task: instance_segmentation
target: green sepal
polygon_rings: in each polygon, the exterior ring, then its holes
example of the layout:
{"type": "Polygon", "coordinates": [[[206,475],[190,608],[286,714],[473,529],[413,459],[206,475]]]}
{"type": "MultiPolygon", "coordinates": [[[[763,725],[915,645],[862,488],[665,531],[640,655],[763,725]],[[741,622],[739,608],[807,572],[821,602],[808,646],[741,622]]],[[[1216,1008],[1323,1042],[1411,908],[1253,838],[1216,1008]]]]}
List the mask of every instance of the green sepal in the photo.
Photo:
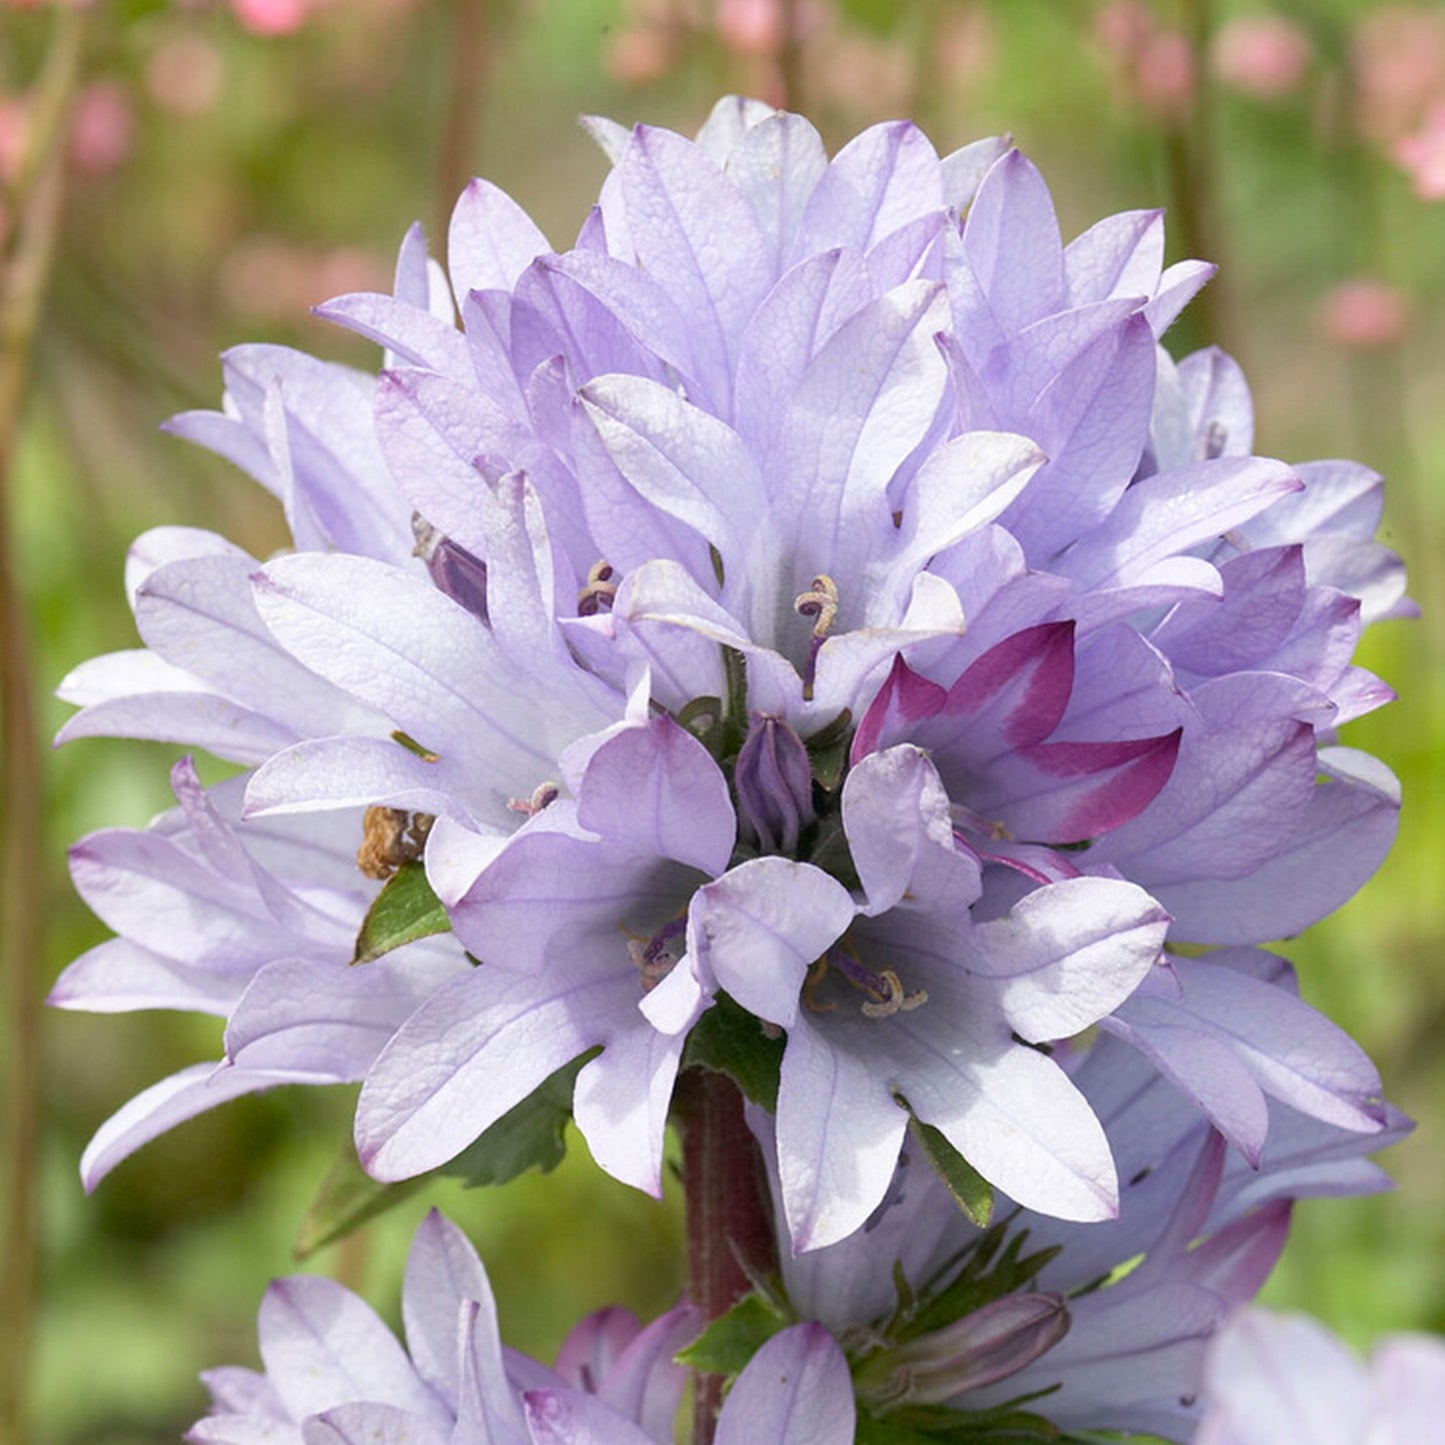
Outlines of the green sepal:
{"type": "Polygon", "coordinates": [[[1027,1229],[1011,1233],[1002,1221],[981,1235],[964,1257],[956,1273],[946,1286],[930,1295],[926,1303],[901,1324],[895,1337],[904,1339],[946,1328],[951,1323],[1001,1298],[1028,1290],[1044,1267],[1061,1252],[1062,1246],[1053,1246],[1025,1256],[1022,1252],[1029,1238],[1027,1229]]]}
{"type": "Polygon", "coordinates": [[[678,1363],[706,1372],[729,1376],[735,1375],[747,1365],[757,1351],[791,1322],[775,1303],[756,1293],[750,1293],[735,1303],[729,1311],[710,1323],[701,1335],[675,1357],[678,1363]]]}
{"type": "Polygon", "coordinates": [[[435,1171],[441,1175],[460,1178],[467,1188],[504,1184],[531,1168],[547,1174],[563,1160],[566,1150],[565,1129],[571,1117],[574,1083],[579,1070],[600,1051],[593,1048],[553,1073],[526,1098],[502,1115],[461,1153],[435,1171]]]}
{"type": "Polygon", "coordinates": [[[301,1262],[323,1247],[343,1238],[362,1225],[408,1198],[429,1181],[426,1175],[395,1183],[387,1183],[374,1179],[363,1171],[352,1142],[348,1140],[328,1170],[317,1193],[306,1210],[292,1247],[294,1257],[301,1262]]]}
{"type": "Polygon", "coordinates": [[[994,1196],[992,1187],[937,1128],[922,1121],[910,1111],[909,1129],[957,1205],[973,1224],[982,1229],[987,1228],[993,1214],[994,1196]]]}
{"type": "Polygon", "coordinates": [[[720,757],[723,743],[723,704],[718,696],[706,695],[693,698],[676,714],[677,722],[703,744],[716,757],[720,757]]]}
{"type": "Polygon", "coordinates": [[[845,708],[824,727],[804,740],[810,761],[813,778],[826,791],[831,792],[837,788],[846,765],[851,738],[852,715],[850,710],[845,708]]]}
{"type": "Polygon", "coordinates": [[[696,1066],[729,1075],[751,1101],[775,1113],[781,1064],[785,1043],[781,1035],[770,1037],[765,1033],[763,1023],[724,993],[718,992],[712,1005],[692,1028],[685,1045],[681,1068],[696,1066]]]}
{"type": "Polygon", "coordinates": [[[404,945],[425,937],[449,931],[450,923],[444,907],[432,889],[421,861],[408,861],[400,866],[374,899],[357,936],[352,964],[370,962],[404,945]]]}
{"type": "Polygon", "coordinates": [[[904,1406],[880,1418],[870,1417],[860,1410],[855,1439],[858,1445],[954,1445],[1067,1445],[1075,1438],[1065,1434],[1059,1427],[1039,1416],[1007,1408],[996,1412],[960,1412],[937,1406],[904,1406]]]}

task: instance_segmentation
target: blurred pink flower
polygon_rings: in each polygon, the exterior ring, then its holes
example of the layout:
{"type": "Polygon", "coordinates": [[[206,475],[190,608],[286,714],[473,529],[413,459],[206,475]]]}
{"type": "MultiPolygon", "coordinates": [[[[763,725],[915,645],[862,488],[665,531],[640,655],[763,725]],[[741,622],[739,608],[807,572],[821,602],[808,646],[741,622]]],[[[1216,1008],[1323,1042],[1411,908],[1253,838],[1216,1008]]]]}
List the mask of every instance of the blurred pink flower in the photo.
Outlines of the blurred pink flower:
{"type": "Polygon", "coordinates": [[[1110,0],[1096,11],[1094,18],[1094,31],[1097,41],[1109,56],[1122,62],[1132,69],[1139,53],[1154,32],[1155,24],[1153,13],[1145,0],[1110,0]]]}
{"type": "Polygon", "coordinates": [[[1187,38],[1179,31],[1160,27],[1150,6],[1140,0],[1110,0],[1094,13],[1094,33],[1113,74],[1116,100],[1124,104],[1138,104],[1156,118],[1174,121],[1187,115],[1193,103],[1196,85],[1194,58],[1187,38]]]}
{"type": "Polygon", "coordinates": [[[1445,101],[1437,101],[1427,114],[1421,129],[1397,140],[1391,148],[1392,158],[1411,175],[1417,196],[1424,200],[1445,200],[1445,101]]]}
{"type": "Polygon", "coordinates": [[[175,116],[195,116],[208,110],[218,98],[223,80],[223,66],[220,53],[212,43],[198,35],[183,34],[163,42],[151,56],[146,69],[146,83],[151,98],[159,108],[175,116]]]}
{"type": "Polygon", "coordinates": [[[244,240],[223,260],[218,279],[223,301],[238,314],[261,321],[288,321],[334,295],[385,290],[390,280],[389,268],[378,258],[357,248],[345,247],[319,252],[279,238],[258,236],[244,240]]]}
{"type": "Polygon", "coordinates": [[[107,174],[120,166],[133,149],[135,129],[134,109],[128,91],[116,81],[98,81],[83,89],[77,99],[70,138],[70,157],[76,168],[84,174],[95,176],[107,174]]]}
{"type": "Polygon", "coordinates": [[[773,55],[780,49],[783,38],[783,16],[780,0],[718,0],[715,24],[719,37],[727,48],[740,55],[755,56],[773,55]]]}
{"type": "Polygon", "coordinates": [[[993,63],[995,52],[992,18],[987,8],[980,4],[964,7],[956,7],[944,13],[937,39],[940,65],[944,73],[956,81],[971,79],[986,73],[993,63]]]}
{"type": "Polygon", "coordinates": [[[1403,338],[1409,322],[1408,304],[1398,289],[1386,282],[1371,277],[1355,277],[1338,284],[1325,297],[1318,307],[1316,321],[1321,331],[1329,341],[1345,349],[1361,351],[1379,350],[1396,344],[1403,338]]]}
{"type": "Polygon", "coordinates": [[[805,54],[809,92],[845,108],[853,115],[883,116],[908,110],[916,73],[911,53],[900,44],[851,31],[834,31],[818,36],[805,54]]]}
{"type": "Polygon", "coordinates": [[[240,23],[247,29],[258,35],[276,36],[294,33],[303,24],[310,6],[306,0],[231,0],[232,9],[240,23]]]}
{"type": "Polygon", "coordinates": [[[1363,17],[1354,39],[1360,126],[1366,136],[1385,144],[1420,126],[1428,110],[1445,95],[1445,10],[1437,6],[1386,5],[1363,17]]]}
{"type": "Polygon", "coordinates": [[[1308,35],[1299,24],[1282,16],[1270,14],[1237,17],[1225,23],[1215,36],[1211,49],[1214,70],[1221,82],[1234,89],[1260,99],[1271,99],[1286,96],[1298,90],[1307,72],[1312,56],[1312,46],[1308,35]]]}
{"type": "Polygon", "coordinates": [[[1187,115],[1193,104],[1196,84],[1194,57],[1187,38],[1179,31],[1162,30],[1149,38],[1139,54],[1135,78],[1138,99],[1143,108],[1160,119],[1177,120],[1187,115]]]}
{"type": "Polygon", "coordinates": [[[677,47],[663,31],[646,25],[637,25],[621,31],[611,39],[605,54],[605,67],[613,78],[627,85],[641,85],[660,78],[672,67],[677,57],[677,47]]]}

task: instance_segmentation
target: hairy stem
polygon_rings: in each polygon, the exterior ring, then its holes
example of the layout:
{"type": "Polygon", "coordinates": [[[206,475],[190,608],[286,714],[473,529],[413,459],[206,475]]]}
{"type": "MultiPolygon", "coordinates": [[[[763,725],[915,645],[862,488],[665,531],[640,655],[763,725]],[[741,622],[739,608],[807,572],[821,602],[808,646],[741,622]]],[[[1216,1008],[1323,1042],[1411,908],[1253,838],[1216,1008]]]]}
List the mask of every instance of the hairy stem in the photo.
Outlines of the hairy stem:
{"type": "MultiPolygon", "coordinates": [[[[771,1207],[761,1155],[744,1119],[742,1095],[732,1080],[723,1074],[694,1068],[681,1076],[675,1098],[683,1145],[683,1180],[686,1199],[691,1299],[709,1321],[720,1317],[751,1288],[751,1279],[776,1272],[777,1257],[771,1207]]],[[[709,1445],[713,1439],[723,1382],[722,1377],[699,1372],[695,1377],[693,1445],[709,1445]]]]}
{"type": "Polygon", "coordinates": [[[11,194],[16,207],[13,232],[0,269],[0,727],[0,795],[5,801],[0,833],[0,951],[8,1026],[4,1136],[7,1140],[4,1259],[0,1287],[0,1441],[28,1439],[28,1383],[35,1290],[36,1216],[34,1185],[40,1065],[38,968],[41,956],[42,854],[36,843],[43,817],[40,747],[33,708],[29,646],[12,519],[11,480],[33,342],[59,233],[69,106],[80,74],[83,10],[57,6],[44,69],[33,94],[31,145],[11,194]]]}

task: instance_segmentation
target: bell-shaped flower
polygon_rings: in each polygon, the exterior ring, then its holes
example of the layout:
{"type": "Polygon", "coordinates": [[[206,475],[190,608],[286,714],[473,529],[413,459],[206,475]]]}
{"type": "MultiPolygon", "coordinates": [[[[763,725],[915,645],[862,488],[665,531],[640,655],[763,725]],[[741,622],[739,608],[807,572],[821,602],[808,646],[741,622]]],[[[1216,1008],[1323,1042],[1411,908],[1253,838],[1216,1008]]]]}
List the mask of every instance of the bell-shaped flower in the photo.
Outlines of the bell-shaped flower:
{"type": "Polygon", "coordinates": [[[460,1230],[433,1209],[417,1230],[407,1262],[402,1298],[405,1347],[366,1303],[331,1279],[300,1275],[273,1282],[261,1304],[258,1326],[263,1372],[228,1366],[202,1376],[212,1395],[212,1412],[187,1432],[192,1445],[250,1445],[259,1438],[289,1445],[353,1445],[379,1439],[425,1445],[531,1445],[557,1437],[539,1434],[531,1427],[532,1395],[581,1393],[630,1434],[615,1437],[668,1445],[686,1374],[671,1357],[699,1331],[697,1311],[681,1304],[644,1328],[625,1310],[607,1310],[580,1323],[563,1344],[555,1372],[501,1345],[492,1290],[477,1254],[460,1230]]]}
{"type": "Polygon", "coordinates": [[[1376,1346],[1368,1366],[1347,1346],[1316,1321],[1300,1315],[1276,1315],[1258,1308],[1240,1311],[1213,1341],[1205,1365],[1204,1414],[1192,1445],[1275,1445],[1283,1441],[1308,1440],[1319,1445],[1408,1445],[1437,1435],[1445,1405],[1445,1339],[1422,1334],[1385,1336],[1376,1346]]]}
{"type": "Polygon", "coordinates": [[[685,959],[695,945],[689,907],[697,888],[726,871],[738,831],[725,777],[702,745],[668,716],[650,714],[645,680],[635,692],[630,719],[565,758],[573,797],[546,802],[476,871],[451,876],[433,861],[431,873],[460,940],[481,965],[427,999],[381,1054],[363,1089],[357,1113],[357,1144],[364,1164],[380,1178],[405,1178],[447,1161],[557,1069],[600,1045],[602,1051],[577,1075],[575,1117],[599,1164],[626,1182],[660,1194],[664,1127],[686,1031],[706,1001],[685,959]]]}
{"type": "Polygon", "coordinates": [[[62,973],[48,1000],[60,1008],[99,1012],[181,1008],[226,1019],[224,1058],[193,1065],[143,1091],[100,1127],[83,1156],[80,1173],[88,1189],[137,1147],[184,1120],[233,1098],[286,1083],[350,1083],[363,1077],[386,1041],[419,1004],[450,980],[471,971],[451,938],[424,938],[360,968],[351,967],[357,934],[376,889],[355,867],[354,840],[362,831],[354,813],[336,814],[298,826],[287,819],[244,824],[239,817],[241,779],[204,791],[188,758],[171,771],[178,806],[147,829],[109,829],[90,835],[71,850],[72,875],[80,895],[120,935],[90,950],[62,973]]]}
{"type": "Polygon", "coordinates": [[[778,1098],[778,1162],[792,1247],[801,1251],[831,1243],[859,1228],[884,1197],[911,1114],[940,1130],[984,1177],[1023,1203],[1077,1219],[1109,1219],[1117,1207],[1116,1180],[1102,1128],[1067,1076],[1038,1046],[1085,1030],[1128,997],[1157,960],[1168,918],[1142,890],[1117,880],[1075,878],[1034,891],[1003,917],[975,923],[969,907],[980,895],[978,863],[955,839],[949,802],[930,760],[906,745],[868,757],[853,767],[843,788],[842,820],[863,901],[817,866],[772,857],[745,862],[699,892],[691,913],[701,947],[694,966],[757,1016],[787,1031],[778,1098]]]}

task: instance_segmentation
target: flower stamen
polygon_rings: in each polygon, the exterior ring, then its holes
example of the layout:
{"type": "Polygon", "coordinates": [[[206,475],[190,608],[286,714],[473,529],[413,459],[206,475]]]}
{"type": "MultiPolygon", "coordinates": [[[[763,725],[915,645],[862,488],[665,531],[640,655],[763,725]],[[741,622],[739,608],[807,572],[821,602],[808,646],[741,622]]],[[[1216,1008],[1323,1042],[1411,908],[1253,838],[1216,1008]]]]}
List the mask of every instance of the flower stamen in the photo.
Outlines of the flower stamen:
{"type": "Polygon", "coordinates": [[[808,658],[803,677],[803,696],[805,700],[812,700],[817,656],[836,619],[839,603],[839,593],[835,581],[824,573],[813,577],[811,589],[795,597],[795,610],[800,616],[814,618],[808,658]]]}
{"type": "Polygon", "coordinates": [[[592,616],[602,612],[610,612],[617,592],[617,583],[613,580],[616,576],[615,569],[604,559],[599,559],[589,570],[586,586],[578,592],[577,604],[579,616],[592,616]]]}
{"type": "Polygon", "coordinates": [[[534,816],[542,811],[560,796],[560,785],[549,781],[540,783],[528,799],[518,798],[509,799],[507,803],[508,809],[529,817],[534,816]]]}
{"type": "Polygon", "coordinates": [[[678,917],[668,921],[649,939],[645,939],[623,926],[623,931],[627,936],[627,950],[629,959],[641,976],[643,991],[647,992],[668,975],[686,949],[674,950],[674,944],[686,934],[686,917],[678,917]]]}
{"type": "Polygon", "coordinates": [[[891,969],[884,969],[877,976],[885,991],[885,996],[877,1002],[865,1002],[861,1007],[861,1012],[869,1018],[886,1018],[900,1012],[909,1012],[927,1003],[928,996],[926,990],[917,990],[911,993],[906,992],[896,972],[891,969]]]}

